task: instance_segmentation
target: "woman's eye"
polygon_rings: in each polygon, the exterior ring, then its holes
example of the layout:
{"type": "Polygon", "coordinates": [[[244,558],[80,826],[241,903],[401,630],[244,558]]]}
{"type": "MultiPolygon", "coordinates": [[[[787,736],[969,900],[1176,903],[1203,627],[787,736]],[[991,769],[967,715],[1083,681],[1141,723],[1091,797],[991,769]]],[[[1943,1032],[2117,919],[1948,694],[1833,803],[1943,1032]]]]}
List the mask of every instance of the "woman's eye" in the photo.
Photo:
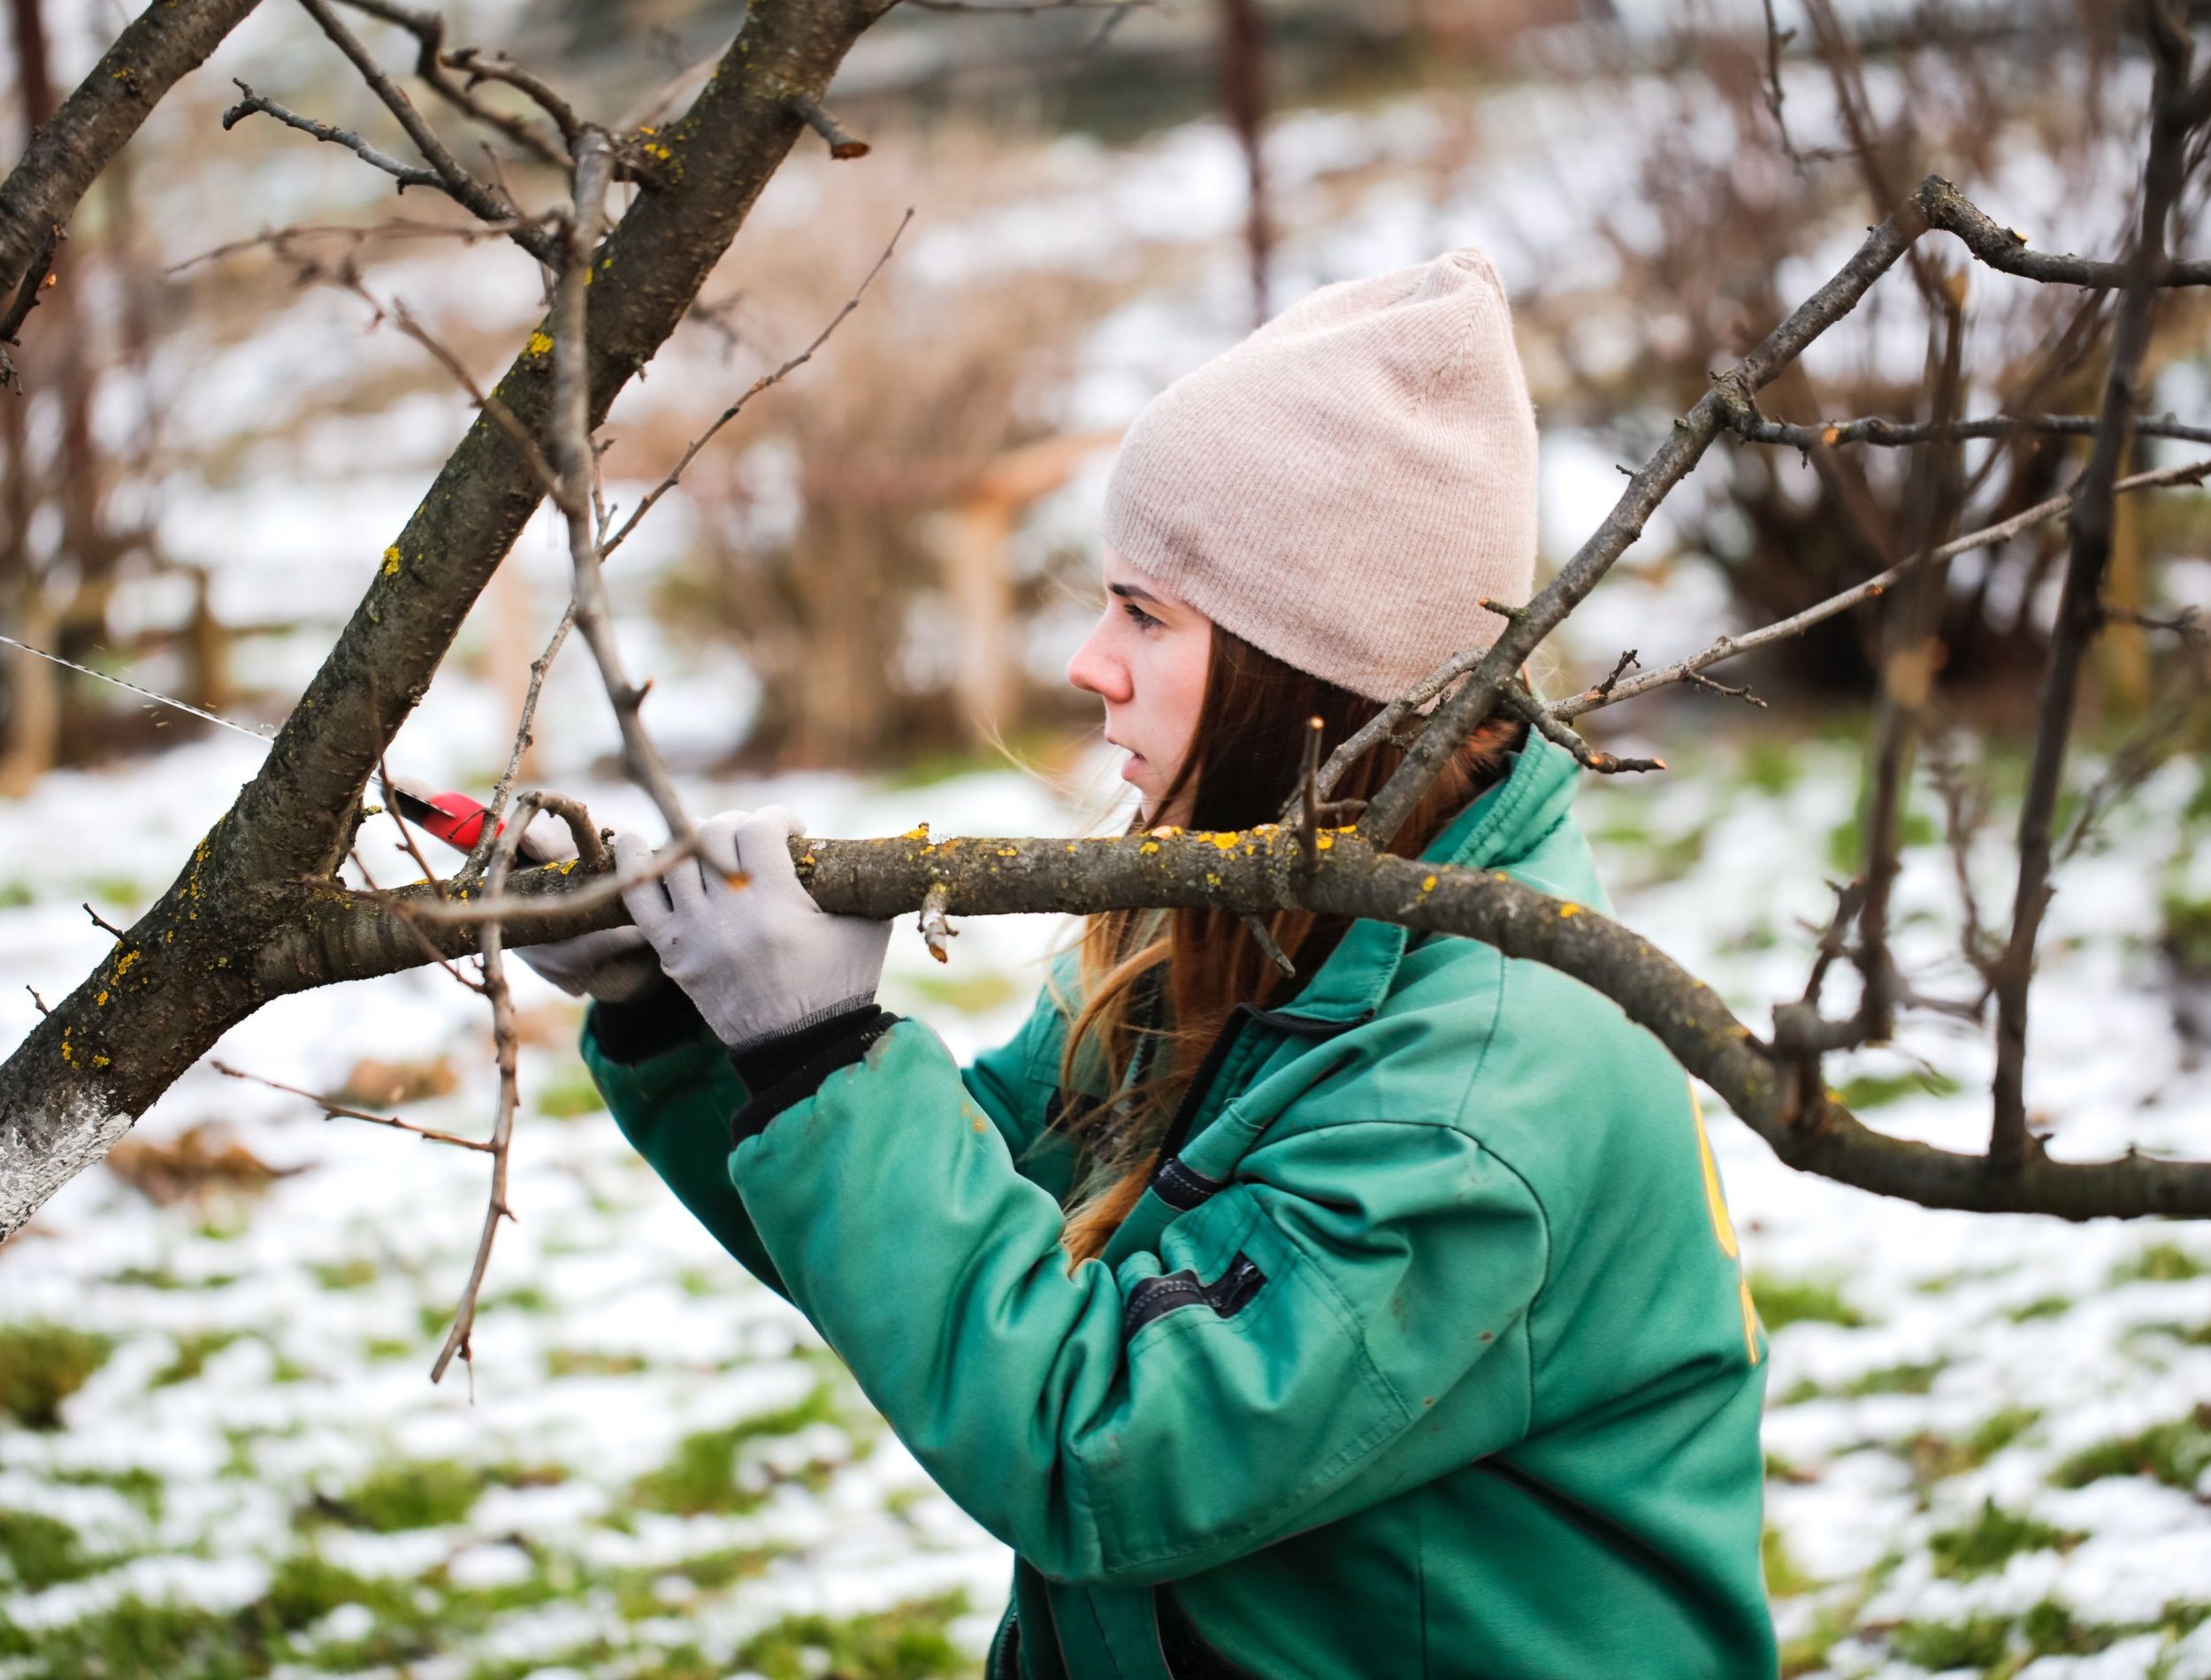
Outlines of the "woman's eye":
{"type": "Polygon", "coordinates": [[[1159,626],[1161,621],[1146,613],[1133,602],[1124,600],[1121,604],[1125,614],[1138,629],[1144,630],[1159,626]]]}

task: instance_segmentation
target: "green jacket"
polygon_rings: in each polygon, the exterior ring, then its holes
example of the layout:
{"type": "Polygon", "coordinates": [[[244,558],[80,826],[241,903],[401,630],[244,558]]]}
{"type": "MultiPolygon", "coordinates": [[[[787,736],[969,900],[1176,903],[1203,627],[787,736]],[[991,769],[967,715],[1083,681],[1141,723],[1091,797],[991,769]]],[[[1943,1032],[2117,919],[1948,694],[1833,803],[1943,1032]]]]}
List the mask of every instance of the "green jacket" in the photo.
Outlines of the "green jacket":
{"type": "MultiPolygon", "coordinates": [[[[717,1043],[703,1037],[625,1066],[585,1032],[585,1053],[625,1134],[728,1249],[805,1312],[906,1444],[953,1499],[1017,1553],[1014,1596],[992,1653],[992,1675],[1166,1680],[1167,1676],[1771,1676],[1777,1660],[1760,1570],[1762,1347],[1712,1159],[1687,1078],[1656,1040],[1581,983],[1481,943],[1360,921],[1285,1007],[1238,1010],[1193,1084],[1161,1170],[1102,1258],[1069,1274],[1059,1242],[1072,1153],[1051,1126],[1064,1021],[1046,992],[1018,1036],[963,1070],[927,1026],[904,1019],[731,1152],[726,1126],[746,1096],[717,1043]]],[[[1506,778],[1455,819],[1426,853],[1603,907],[1589,854],[1569,814],[1577,770],[1565,752],[1534,738],[1506,778]]]]}

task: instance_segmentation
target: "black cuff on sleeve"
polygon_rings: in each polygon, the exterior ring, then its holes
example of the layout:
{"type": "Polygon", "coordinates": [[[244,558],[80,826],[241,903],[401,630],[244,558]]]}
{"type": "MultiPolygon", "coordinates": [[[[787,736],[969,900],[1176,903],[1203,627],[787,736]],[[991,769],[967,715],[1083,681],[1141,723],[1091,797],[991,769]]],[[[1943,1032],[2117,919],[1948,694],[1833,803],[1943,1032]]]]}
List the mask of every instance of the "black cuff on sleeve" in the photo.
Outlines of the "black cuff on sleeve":
{"type": "Polygon", "coordinates": [[[708,1032],[707,1026],[690,997],[677,984],[663,976],[654,988],[637,998],[617,1003],[596,1000],[590,1013],[590,1028],[600,1050],[612,1062],[629,1066],[687,1043],[708,1032]]]}
{"type": "Polygon", "coordinates": [[[746,1050],[731,1050],[731,1061],[751,1095],[731,1117],[729,1126],[731,1148],[764,1129],[783,1111],[812,1096],[830,1073],[861,1060],[871,1045],[901,1019],[871,1003],[746,1050]]]}

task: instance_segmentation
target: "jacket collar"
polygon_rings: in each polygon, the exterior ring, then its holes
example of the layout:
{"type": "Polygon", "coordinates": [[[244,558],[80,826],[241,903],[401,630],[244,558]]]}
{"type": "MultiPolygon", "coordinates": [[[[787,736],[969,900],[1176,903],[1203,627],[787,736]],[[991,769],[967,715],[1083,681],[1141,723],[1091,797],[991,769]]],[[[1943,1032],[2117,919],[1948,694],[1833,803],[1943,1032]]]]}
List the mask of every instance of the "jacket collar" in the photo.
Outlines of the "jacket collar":
{"type": "MultiPolygon", "coordinates": [[[[1424,859],[1473,868],[1508,870],[1529,856],[1570,817],[1579,772],[1572,755],[1532,730],[1505,776],[1450,820],[1419,856],[1424,859]]],[[[1289,1021],[1349,1027],[1375,1013],[1389,991],[1408,944],[1409,929],[1397,923],[1358,920],[1304,987],[1289,1002],[1266,1013],[1289,1021]]]]}

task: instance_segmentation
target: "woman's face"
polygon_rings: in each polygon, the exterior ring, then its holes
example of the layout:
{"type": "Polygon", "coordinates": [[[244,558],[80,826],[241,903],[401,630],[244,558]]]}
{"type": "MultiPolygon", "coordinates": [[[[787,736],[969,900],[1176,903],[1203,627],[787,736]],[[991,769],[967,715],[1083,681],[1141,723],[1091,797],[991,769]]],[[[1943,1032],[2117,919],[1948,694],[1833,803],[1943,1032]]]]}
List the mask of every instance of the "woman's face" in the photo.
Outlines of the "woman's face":
{"type": "Polygon", "coordinates": [[[1074,686],[1098,694],[1106,704],[1105,738],[1130,753],[1120,774],[1137,789],[1144,821],[1151,826],[1182,821],[1176,813],[1159,811],[1159,803],[1190,745],[1205,691],[1212,640],[1212,622],[1132,566],[1110,546],[1104,550],[1102,577],[1106,597],[1100,618],[1067,667],[1067,680],[1074,686]]]}

